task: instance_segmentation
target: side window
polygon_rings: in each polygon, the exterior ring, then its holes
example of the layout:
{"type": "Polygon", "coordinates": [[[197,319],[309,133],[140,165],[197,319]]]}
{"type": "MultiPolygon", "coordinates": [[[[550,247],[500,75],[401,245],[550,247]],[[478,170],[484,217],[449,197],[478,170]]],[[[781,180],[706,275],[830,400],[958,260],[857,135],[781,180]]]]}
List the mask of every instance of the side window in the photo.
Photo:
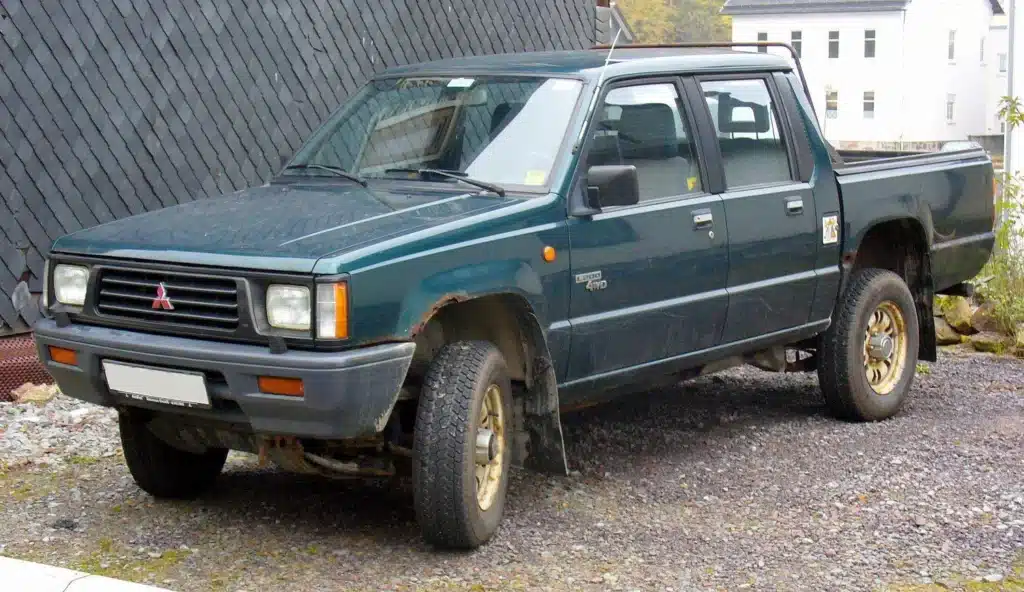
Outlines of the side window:
{"type": "Polygon", "coordinates": [[[702,188],[696,153],[689,128],[676,87],[671,82],[615,88],[609,91],[598,111],[587,160],[587,166],[606,165],[633,165],[637,167],[641,201],[701,192],[702,188]]]}
{"type": "Polygon", "coordinates": [[[706,81],[701,84],[704,97],[717,133],[725,174],[727,187],[733,188],[785,182],[792,179],[791,170],[786,148],[781,136],[778,114],[764,79],[747,80],[706,81]]]}

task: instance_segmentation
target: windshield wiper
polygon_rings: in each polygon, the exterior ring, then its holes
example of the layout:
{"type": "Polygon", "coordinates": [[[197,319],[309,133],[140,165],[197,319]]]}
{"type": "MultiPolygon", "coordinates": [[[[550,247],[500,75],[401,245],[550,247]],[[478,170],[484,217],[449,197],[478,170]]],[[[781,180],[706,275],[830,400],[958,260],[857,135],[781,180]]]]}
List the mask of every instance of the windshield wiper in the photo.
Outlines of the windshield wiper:
{"type": "Polygon", "coordinates": [[[307,169],[311,169],[324,170],[357,183],[364,187],[368,185],[367,181],[361,177],[355,174],[338,167],[316,163],[305,163],[303,164],[295,164],[287,166],[284,170],[307,169]]]}
{"type": "Polygon", "coordinates": [[[395,168],[387,169],[384,173],[392,173],[413,172],[422,177],[429,175],[436,175],[453,179],[467,183],[476,186],[494,193],[501,197],[506,195],[505,189],[498,185],[469,177],[466,174],[459,171],[451,171],[443,169],[425,168],[416,169],[410,168],[395,168]]]}

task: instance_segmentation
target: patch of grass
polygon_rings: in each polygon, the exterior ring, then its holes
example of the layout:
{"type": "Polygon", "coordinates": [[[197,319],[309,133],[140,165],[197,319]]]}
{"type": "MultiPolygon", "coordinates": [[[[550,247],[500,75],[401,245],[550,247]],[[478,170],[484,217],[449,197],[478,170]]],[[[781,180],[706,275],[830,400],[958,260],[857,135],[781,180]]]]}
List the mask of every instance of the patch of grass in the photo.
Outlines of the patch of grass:
{"type": "Polygon", "coordinates": [[[99,546],[102,553],[111,553],[113,549],[113,543],[112,539],[104,537],[98,541],[99,546]]]}
{"type": "Polygon", "coordinates": [[[119,579],[140,582],[147,578],[159,580],[164,579],[168,572],[187,558],[193,552],[189,550],[173,549],[161,552],[159,557],[138,556],[129,549],[117,545],[109,538],[103,538],[98,541],[98,550],[91,553],[70,563],[69,568],[92,574],[119,579]]]}
{"type": "Polygon", "coordinates": [[[931,375],[931,369],[929,365],[924,363],[917,363],[916,370],[917,374],[924,375],[931,375]]]}
{"type": "MultiPolygon", "coordinates": [[[[1004,578],[1000,582],[969,581],[958,573],[945,578],[946,581],[955,585],[957,590],[961,588],[969,592],[1024,592],[1024,552],[1020,552],[1014,562],[1008,574],[1003,574],[1004,578]]],[[[922,584],[896,583],[881,589],[887,592],[942,592],[952,589],[944,584],[922,584]]]]}
{"type": "Polygon", "coordinates": [[[86,466],[95,464],[101,461],[97,457],[78,455],[73,455],[68,458],[68,463],[74,465],[84,465],[86,466]]]}

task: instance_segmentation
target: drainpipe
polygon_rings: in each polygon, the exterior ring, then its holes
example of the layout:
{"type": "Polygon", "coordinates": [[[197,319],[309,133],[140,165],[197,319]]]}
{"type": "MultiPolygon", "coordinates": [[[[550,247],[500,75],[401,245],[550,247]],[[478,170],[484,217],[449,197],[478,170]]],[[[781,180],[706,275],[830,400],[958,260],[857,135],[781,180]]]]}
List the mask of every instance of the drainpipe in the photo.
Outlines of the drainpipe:
{"type": "MultiPolygon", "coordinates": [[[[1007,76],[1007,85],[1006,94],[1009,96],[1015,96],[1016,91],[1014,83],[1015,46],[1016,24],[1016,19],[1015,0],[1009,0],[1008,29],[1008,53],[1007,76]]],[[[1004,133],[1004,174],[1008,172],[1015,172],[1013,168],[1013,163],[1011,159],[1013,147],[1013,131],[1008,124],[1004,133]]]]}
{"type": "MultiPolygon", "coordinates": [[[[907,73],[907,65],[906,50],[907,46],[906,35],[906,21],[907,9],[905,5],[901,12],[901,65],[900,74],[905,77],[907,73]]],[[[900,84],[901,103],[900,130],[898,144],[898,151],[902,152],[904,149],[903,142],[905,134],[906,108],[906,82],[900,84]]]]}

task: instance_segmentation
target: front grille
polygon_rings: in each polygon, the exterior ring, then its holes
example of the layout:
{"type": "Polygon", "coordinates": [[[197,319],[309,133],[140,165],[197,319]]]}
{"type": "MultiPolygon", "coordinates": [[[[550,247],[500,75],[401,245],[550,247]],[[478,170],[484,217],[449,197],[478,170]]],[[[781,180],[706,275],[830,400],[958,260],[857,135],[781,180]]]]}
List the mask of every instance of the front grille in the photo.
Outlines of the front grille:
{"type": "Polygon", "coordinates": [[[239,301],[238,286],[235,279],[194,275],[160,271],[112,269],[106,268],[99,271],[96,311],[106,316],[160,323],[174,326],[233,331],[239,327],[239,301]],[[158,297],[161,283],[170,306],[160,304],[158,297]]]}

